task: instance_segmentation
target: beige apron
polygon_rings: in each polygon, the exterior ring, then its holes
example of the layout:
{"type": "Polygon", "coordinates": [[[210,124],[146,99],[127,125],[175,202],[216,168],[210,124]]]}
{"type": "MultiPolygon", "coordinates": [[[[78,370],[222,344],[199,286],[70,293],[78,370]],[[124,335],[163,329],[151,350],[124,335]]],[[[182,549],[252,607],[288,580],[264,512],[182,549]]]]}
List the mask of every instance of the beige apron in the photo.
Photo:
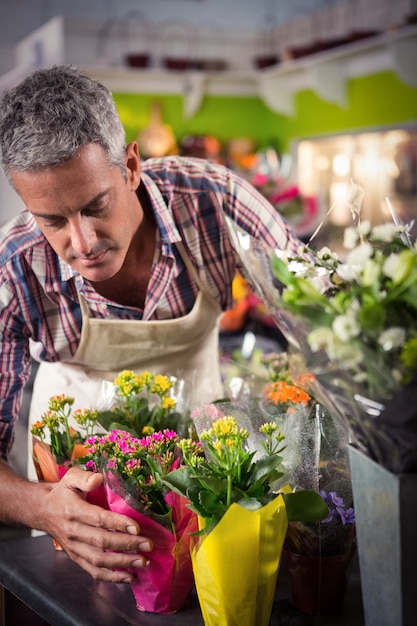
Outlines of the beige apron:
{"type": "Polygon", "coordinates": [[[204,288],[181,243],[176,243],[185,263],[200,290],[193,308],[186,316],[170,320],[147,321],[137,320],[110,320],[90,318],[84,297],[79,293],[82,316],[82,329],[79,347],[69,362],[48,363],[44,362],[40,364],[34,383],[29,418],[29,452],[28,473],[30,478],[36,478],[31,459],[31,443],[30,427],[47,409],[50,396],[64,393],[75,398],[73,408],[109,408],[106,392],[112,385],[104,381],[112,381],[121,370],[130,369],[138,373],[147,370],[151,372],[176,376],[189,382],[192,390],[190,403],[209,402],[222,396],[223,390],[220,376],[218,350],[218,323],[221,312],[219,304],[204,288]]]}

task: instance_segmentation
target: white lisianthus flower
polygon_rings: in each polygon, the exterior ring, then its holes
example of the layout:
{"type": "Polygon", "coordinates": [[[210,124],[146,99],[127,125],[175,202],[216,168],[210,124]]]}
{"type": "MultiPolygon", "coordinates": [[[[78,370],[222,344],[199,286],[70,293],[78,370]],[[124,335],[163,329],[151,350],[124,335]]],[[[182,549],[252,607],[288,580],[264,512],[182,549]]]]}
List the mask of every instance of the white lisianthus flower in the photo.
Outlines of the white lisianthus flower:
{"type": "Polygon", "coordinates": [[[352,338],[357,337],[360,333],[360,327],[355,316],[351,312],[345,313],[347,314],[337,316],[334,320],[332,324],[332,328],[335,336],[343,342],[349,342],[352,338]]]}
{"type": "Polygon", "coordinates": [[[324,246],[324,247],[320,249],[317,253],[317,257],[322,260],[329,260],[338,261],[338,257],[337,253],[331,251],[328,247],[324,246]]]}
{"type": "Polygon", "coordinates": [[[399,262],[399,254],[391,253],[385,260],[383,264],[382,269],[383,273],[389,278],[393,278],[395,273],[396,273],[399,262]]]}
{"type": "Polygon", "coordinates": [[[400,347],[405,343],[406,338],[406,334],[403,328],[397,327],[392,327],[383,331],[380,336],[378,340],[379,345],[386,351],[389,351],[395,348],[400,347]]]}
{"type": "Polygon", "coordinates": [[[399,228],[393,223],[389,222],[387,223],[374,226],[371,232],[371,239],[388,243],[393,241],[396,237],[396,235],[399,231],[399,228]]]}
{"type": "Polygon", "coordinates": [[[359,241],[358,236],[358,232],[356,228],[352,226],[351,227],[347,227],[344,232],[344,234],[343,245],[345,249],[350,250],[354,249],[358,242],[359,241]]]}
{"type": "Polygon", "coordinates": [[[346,263],[351,264],[357,265],[363,267],[368,260],[372,257],[373,249],[370,243],[366,242],[357,247],[348,254],[346,261],[346,263]]]}
{"type": "Polygon", "coordinates": [[[326,350],[326,352],[329,352],[329,349],[332,350],[332,346],[334,342],[334,334],[330,328],[325,327],[321,327],[313,330],[309,334],[307,338],[309,344],[313,352],[317,352],[322,349],[326,350]]]}
{"type": "Polygon", "coordinates": [[[343,263],[337,267],[336,273],[343,281],[350,282],[361,282],[361,272],[362,268],[360,266],[343,263]]]}
{"type": "Polygon", "coordinates": [[[362,220],[364,221],[358,223],[357,229],[359,234],[363,236],[368,236],[371,231],[371,222],[368,220],[362,220]]]}

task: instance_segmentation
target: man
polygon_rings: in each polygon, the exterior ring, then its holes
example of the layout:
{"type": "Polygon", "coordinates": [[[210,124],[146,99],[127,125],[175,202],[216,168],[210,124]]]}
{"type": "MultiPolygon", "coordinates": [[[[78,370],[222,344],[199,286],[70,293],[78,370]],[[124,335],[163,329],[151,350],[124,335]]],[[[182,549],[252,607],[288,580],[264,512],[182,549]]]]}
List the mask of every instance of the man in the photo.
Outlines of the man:
{"type": "Polygon", "coordinates": [[[100,483],[101,477],[73,467],[58,484],[34,483],[17,476],[7,464],[23,388],[29,376],[31,357],[40,362],[34,387],[31,413],[38,418],[46,409],[49,396],[64,392],[76,398],[74,405],[81,408],[99,401],[101,380],[113,378],[123,368],[172,374],[178,372],[193,380],[194,400],[212,400],[221,394],[217,347],[219,315],[232,305],[231,283],[238,265],[224,217],[228,216],[239,226],[268,245],[295,251],[300,244],[274,210],[253,188],[230,171],[206,161],[173,157],[149,160],[141,164],[136,141],[125,145],[125,134],[109,90],[68,66],[36,71],[0,100],[0,157],[5,174],[27,208],[4,229],[0,241],[0,455],[0,520],[43,530],[54,536],[71,558],[98,580],[129,581],[131,575],[119,568],[144,566],[150,544],[133,520],[88,504],[83,497],[100,483]]]}

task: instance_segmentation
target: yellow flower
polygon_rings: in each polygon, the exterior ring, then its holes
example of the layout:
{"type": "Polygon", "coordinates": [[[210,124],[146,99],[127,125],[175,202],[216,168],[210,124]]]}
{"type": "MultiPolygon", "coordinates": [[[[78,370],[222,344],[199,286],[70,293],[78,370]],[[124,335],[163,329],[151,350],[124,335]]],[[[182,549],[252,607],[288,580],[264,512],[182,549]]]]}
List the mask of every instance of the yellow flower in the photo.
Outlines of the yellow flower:
{"type": "Polygon", "coordinates": [[[153,382],[151,386],[151,392],[156,394],[162,397],[164,395],[169,391],[173,385],[173,382],[169,380],[168,376],[160,375],[156,375],[153,382]]]}
{"type": "Polygon", "coordinates": [[[59,411],[63,409],[66,405],[71,406],[74,402],[74,398],[64,395],[66,394],[60,394],[62,395],[57,395],[50,398],[48,407],[50,411],[59,411]]]}
{"type": "Polygon", "coordinates": [[[151,385],[154,379],[154,375],[151,373],[147,371],[143,371],[139,376],[139,383],[144,387],[150,388],[151,385]]]}
{"type": "Polygon", "coordinates": [[[94,422],[97,420],[99,413],[97,410],[87,409],[81,410],[83,409],[76,409],[73,414],[75,421],[80,425],[86,425],[87,423],[94,422]]]}
{"type": "Polygon", "coordinates": [[[161,404],[163,409],[171,410],[175,409],[176,403],[176,401],[172,398],[168,397],[163,399],[161,404]]]}

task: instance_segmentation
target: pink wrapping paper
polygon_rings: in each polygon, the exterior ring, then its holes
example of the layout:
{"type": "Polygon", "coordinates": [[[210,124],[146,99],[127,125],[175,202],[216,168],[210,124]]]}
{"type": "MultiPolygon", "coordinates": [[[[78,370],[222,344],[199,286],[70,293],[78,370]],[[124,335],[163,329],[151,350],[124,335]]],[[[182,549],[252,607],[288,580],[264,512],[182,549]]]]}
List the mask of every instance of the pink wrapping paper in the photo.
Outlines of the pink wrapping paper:
{"type": "Polygon", "coordinates": [[[149,565],[144,568],[131,570],[135,575],[135,580],[131,585],[138,610],[163,614],[171,614],[182,608],[187,602],[190,593],[194,586],[194,580],[190,550],[190,534],[198,530],[197,516],[186,507],[186,501],[183,497],[171,492],[166,498],[167,504],[172,507],[172,519],[177,532],[171,532],[153,520],[137,511],[128,505],[123,498],[106,486],[107,498],[110,510],[129,516],[140,524],[141,534],[153,540],[154,549],[145,555],[149,560],[149,565]]]}

